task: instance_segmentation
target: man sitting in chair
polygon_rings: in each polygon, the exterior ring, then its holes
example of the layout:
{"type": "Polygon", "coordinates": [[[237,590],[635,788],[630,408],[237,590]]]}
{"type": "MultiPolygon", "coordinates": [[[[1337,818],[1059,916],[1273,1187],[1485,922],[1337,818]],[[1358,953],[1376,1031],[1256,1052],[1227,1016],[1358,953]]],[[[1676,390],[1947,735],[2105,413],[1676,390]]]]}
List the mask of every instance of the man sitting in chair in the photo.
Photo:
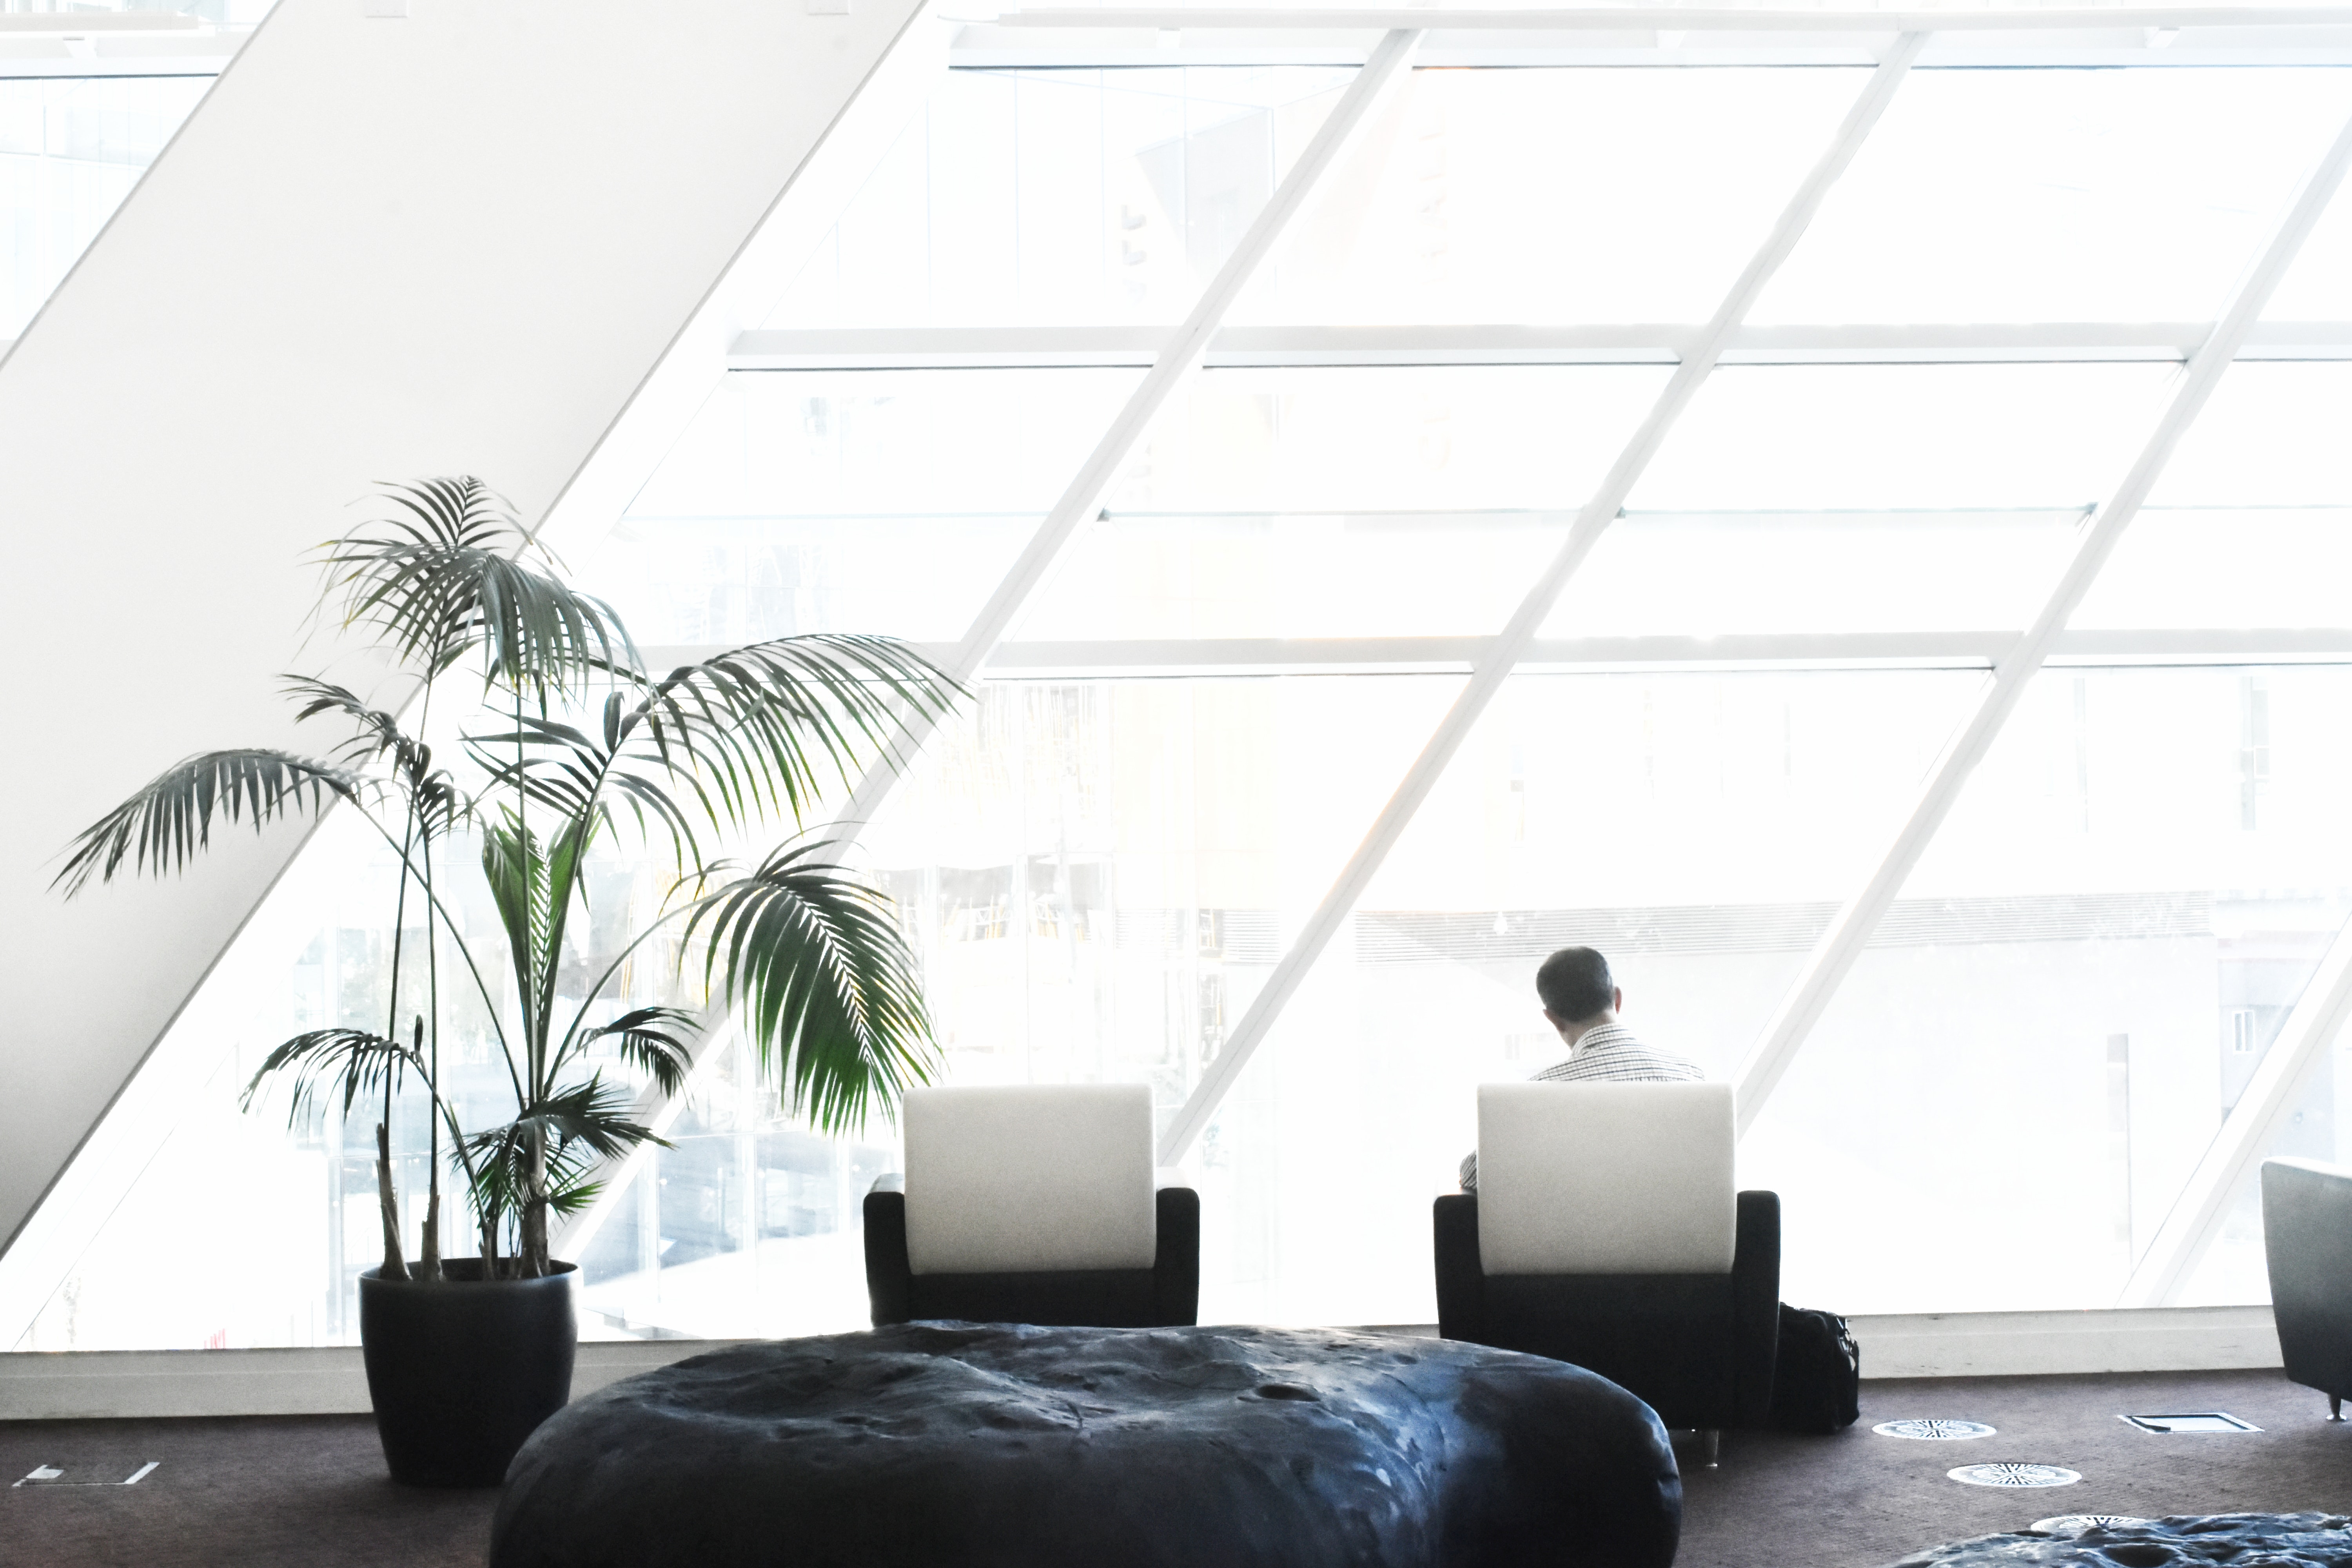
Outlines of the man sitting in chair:
{"type": "MultiPolygon", "coordinates": [[[[1534,1081],[1699,1081],[1705,1074],[1688,1059],[1647,1047],[1617,1019],[1624,1003],[1604,957],[1594,949],[1580,946],[1559,950],[1543,962],[1536,974],[1536,987],[1546,1017],[1571,1050],[1570,1057],[1534,1074],[1534,1081]]],[[[1475,1151],[1461,1163],[1460,1185],[1465,1192],[1476,1191],[1477,1158],[1475,1151]]]]}

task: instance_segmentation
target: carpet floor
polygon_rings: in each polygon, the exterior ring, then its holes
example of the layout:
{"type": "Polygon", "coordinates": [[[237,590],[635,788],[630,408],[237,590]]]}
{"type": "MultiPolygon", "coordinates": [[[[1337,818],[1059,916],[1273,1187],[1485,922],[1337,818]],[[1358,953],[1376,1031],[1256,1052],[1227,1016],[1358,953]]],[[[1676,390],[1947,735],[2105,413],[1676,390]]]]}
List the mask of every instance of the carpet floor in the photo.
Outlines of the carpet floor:
{"type": "MultiPolygon", "coordinates": [[[[1862,1422],[1834,1437],[1730,1434],[1712,1472],[1685,1452],[1686,1521],[1677,1568],[1877,1568],[1922,1545],[2020,1527],[2053,1514],[2352,1510],[2352,1424],[2326,1425],[2325,1400],[2271,1372],[1877,1382],[1864,1384],[1862,1422]],[[2080,1484],[2046,1489],[1999,1490],[1958,1485],[1944,1473],[1958,1465],[2008,1460],[2056,1464],[2082,1473],[2080,1484]],[[2264,1430],[2227,1436],[2152,1435],[2125,1426],[2117,1415],[2225,1409],[2264,1430]],[[1873,1423],[1917,1416],[1971,1419],[1998,1427],[1995,1437],[1927,1443],[1874,1436],[1873,1423]]],[[[0,1423],[0,1565],[10,1568],[471,1568],[481,1563],[496,1493],[409,1490],[388,1481],[367,1416],[0,1423]],[[118,1482],[152,1461],[157,1467],[133,1486],[8,1485],[41,1467],[59,1470],[61,1481],[118,1482]]]]}
{"type": "Polygon", "coordinates": [[[1834,1436],[1727,1434],[1718,1468],[1704,1470],[1685,1452],[1685,1520],[1678,1568],[1878,1568],[1924,1545],[2022,1528],[2041,1519],[2074,1512],[2132,1515],[2317,1510],[2352,1513],[2352,1423],[2328,1425],[2326,1399],[2272,1371],[1865,1382],[1860,1421],[1834,1436]],[[1963,1485],[1946,1477],[1957,1466],[2005,1461],[2048,1464],[2080,1472],[2080,1483],[2014,1491],[1963,1485]],[[2127,1426],[2118,1415],[2223,1410],[2263,1429],[2257,1433],[2155,1435],[2127,1426]],[[1911,1417],[1962,1418],[1995,1426],[1996,1436],[1963,1441],[1922,1441],[1875,1436],[1874,1424],[1911,1417]]]}

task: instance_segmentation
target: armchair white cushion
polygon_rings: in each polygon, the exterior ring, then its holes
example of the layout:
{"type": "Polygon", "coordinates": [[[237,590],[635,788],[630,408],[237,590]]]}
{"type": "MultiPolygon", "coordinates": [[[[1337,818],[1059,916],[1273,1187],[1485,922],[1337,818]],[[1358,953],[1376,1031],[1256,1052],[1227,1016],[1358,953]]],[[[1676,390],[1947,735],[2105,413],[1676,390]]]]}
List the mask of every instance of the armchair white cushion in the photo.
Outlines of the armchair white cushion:
{"type": "Polygon", "coordinates": [[[1722,1083],[1535,1083],[1483,1085],[1478,1091],[1478,1243],[1486,1275],[1729,1274],[1734,1265],[1737,1218],[1732,1086],[1722,1083]]]}
{"type": "Polygon", "coordinates": [[[913,1275],[1152,1268],[1158,1246],[1150,1089],[1142,1084],[915,1089],[905,1096],[907,1255],[913,1275]]]}

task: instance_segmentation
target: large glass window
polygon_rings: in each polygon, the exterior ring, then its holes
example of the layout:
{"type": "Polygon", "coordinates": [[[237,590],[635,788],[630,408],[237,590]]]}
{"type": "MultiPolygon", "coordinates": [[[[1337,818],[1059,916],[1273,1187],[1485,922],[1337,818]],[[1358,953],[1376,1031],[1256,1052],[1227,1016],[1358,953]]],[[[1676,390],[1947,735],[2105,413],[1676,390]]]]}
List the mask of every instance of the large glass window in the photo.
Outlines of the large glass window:
{"type": "MultiPolygon", "coordinates": [[[[1295,1322],[1428,1322],[1428,1205],[1475,1141],[1475,1089],[1559,1058],[1530,985],[1547,952],[1588,942],[1615,961],[1637,1031],[1733,1079],[1847,901],[1880,870],[1938,766],[2147,444],[2199,341],[2352,105],[2352,70],[2318,66],[2088,68],[2054,53],[2048,68],[1915,69],[1750,315],[1755,325],[1650,450],[1634,446],[1689,324],[1706,320],[1864,88],[1852,65],[1421,68],[1379,111],[1247,290],[1205,369],[1171,397],[983,663],[974,693],[858,831],[857,855],[920,953],[949,1082],[1149,1082],[1163,1129],[1200,1115],[1181,1170],[1204,1194],[1203,1317],[1295,1322]],[[1633,479],[1604,529],[1294,991],[1268,985],[1470,679],[1629,451],[1633,479]],[[1264,1037],[1213,1106],[1203,1085],[1254,1016],[1264,1037]]],[[[2113,1306],[2232,1116],[2278,1151],[2334,1157],[2351,1078],[2332,1040],[2284,1097],[2246,1098],[2352,910],[2352,459],[2345,268],[2352,197],[2338,196],[2265,318],[2314,330],[2230,369],[1771,1092],[1741,1150],[1742,1181],[1782,1193],[1787,1296],[1859,1313],[2113,1306]]],[[[1143,377],[1135,357],[1191,307],[1348,86],[1348,67],[1087,59],[951,71],[765,323],[761,357],[730,374],[581,568],[648,645],[685,649],[825,629],[957,645],[1143,377]],[[826,370],[790,369],[794,332],[818,328],[826,370]]],[[[101,1131],[121,1169],[22,1346],[338,1342],[373,1226],[368,1114],[285,1129],[234,1109],[257,1054],[310,1021],[370,1019],[390,1005],[375,852],[330,826],[101,1131]],[[156,1301],[152,1260],[267,1253],[271,1262],[156,1301]],[[264,1184],[271,1204],[200,1202],[264,1184]]],[[[862,1321],[861,1197],[900,1156],[890,1127],[828,1140],[783,1117],[736,1038],[719,1030],[683,1096],[646,1108],[671,1145],[628,1161],[571,1231],[593,1333],[722,1335],[840,1330],[862,1321]]],[[[2171,1300],[2261,1300],[2259,1210],[2234,1192],[2171,1300]]],[[[621,857],[598,869],[613,908],[651,896],[651,871],[621,857]]],[[[0,83],[0,178],[34,121],[0,83]]]]}

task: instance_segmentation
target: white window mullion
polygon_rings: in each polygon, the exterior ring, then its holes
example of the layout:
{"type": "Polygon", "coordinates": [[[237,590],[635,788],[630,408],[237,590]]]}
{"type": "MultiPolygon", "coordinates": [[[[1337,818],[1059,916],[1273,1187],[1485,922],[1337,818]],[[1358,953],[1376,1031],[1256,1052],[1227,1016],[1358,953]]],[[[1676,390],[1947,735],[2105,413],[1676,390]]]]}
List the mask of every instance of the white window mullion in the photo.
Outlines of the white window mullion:
{"type": "MultiPolygon", "coordinates": [[[[1148,371],[943,665],[961,683],[974,679],[1084,521],[1094,516],[1152,420],[1198,364],[1226,314],[1390,83],[1396,79],[1423,36],[1416,29],[1399,28],[1384,36],[1182,323],[1163,343],[1148,371]]],[[[935,726],[928,717],[911,721],[898,745],[868,769],[835,821],[840,837],[852,837],[875,813],[935,726]]]]}
{"type": "Polygon", "coordinates": [[[2210,335],[2189,362],[2181,381],[2138,457],[2113,495],[2084,526],[2073,554],[2031,626],[1994,670],[1971,710],[1929,773],[1908,816],[1864,886],[1840,910],[1738,1072],[1738,1119],[1742,1133],[1753,1123],[1879,923],[2032,678],[2060,642],[2066,625],[2228,367],[2342,180],[2352,153],[2352,121],[2347,121],[2298,192],[2281,225],[2237,287],[2210,335]]]}
{"type": "Polygon", "coordinates": [[[1797,189],[1764,243],[1747,265],[1592,498],[1580,512],[1557,555],[1528,592],[1504,630],[1483,653],[1468,682],[1318,906],[1314,910],[1161,1141],[1160,1163],[1175,1164],[1204,1130],[1217,1107],[1356,903],[1466,737],[1537,637],[1564,588],[1614,518],[1666,436],[1720,358],[1754,301],[1804,234],[1827,191],[1855,156],[1927,41],[1926,32],[1902,34],[1850,110],[1833,141],[1797,189]]]}

